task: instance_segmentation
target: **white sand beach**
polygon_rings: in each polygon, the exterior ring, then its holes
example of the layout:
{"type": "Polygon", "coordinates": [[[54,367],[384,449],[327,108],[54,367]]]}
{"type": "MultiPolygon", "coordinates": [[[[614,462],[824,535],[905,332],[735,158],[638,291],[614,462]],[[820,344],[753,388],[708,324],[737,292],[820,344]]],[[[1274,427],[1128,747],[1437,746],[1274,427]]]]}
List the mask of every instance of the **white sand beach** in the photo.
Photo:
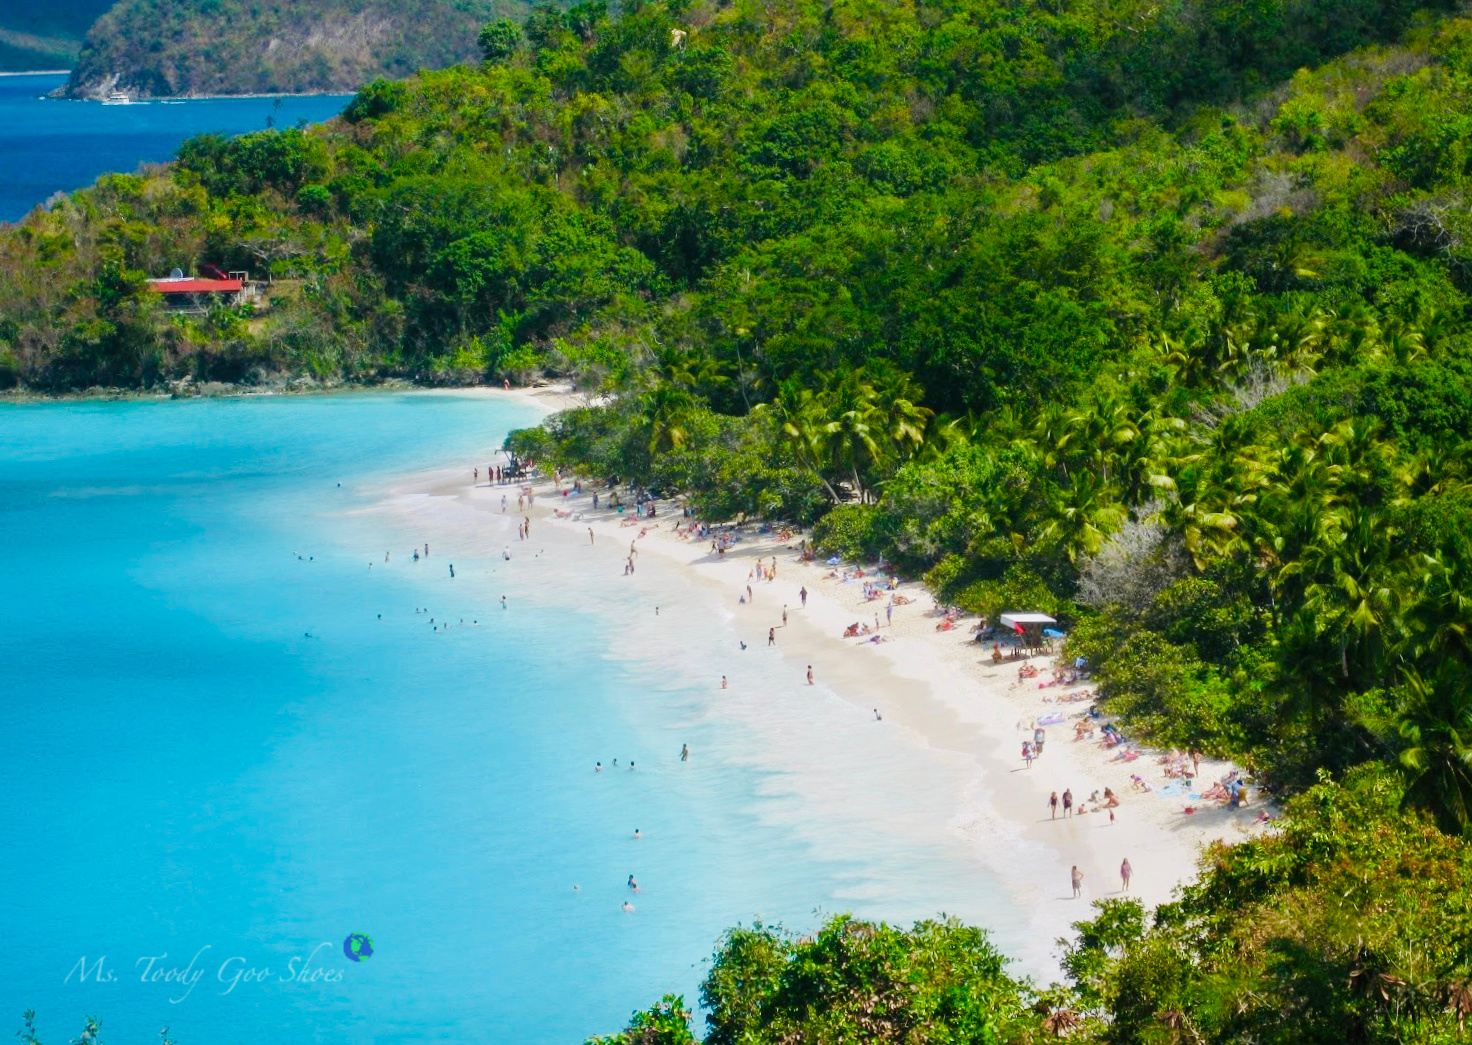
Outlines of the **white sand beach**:
{"type": "MultiPolygon", "coordinates": [[[[711,553],[709,540],[678,538],[679,507],[668,501],[654,520],[591,506],[591,489],[564,497],[543,478],[532,503],[516,513],[517,486],[472,485],[470,464],[463,468],[414,477],[395,488],[390,504],[419,530],[458,554],[499,558],[508,545],[519,562],[535,557],[545,597],[575,600],[616,614],[632,592],[661,592],[665,617],[620,623],[629,638],[622,652],[632,660],[655,650],[661,637],[692,626],[733,637],[700,652],[701,663],[681,669],[708,678],[710,709],[740,702],[749,674],[735,635],[764,657],[764,714],[785,702],[810,704],[784,757],[802,760],[813,796],[839,809],[850,782],[816,753],[811,767],[802,751],[819,752],[835,729],[871,722],[875,742],[926,754],[935,768],[941,801],[923,803],[914,838],[945,836],[968,850],[1004,886],[1028,947],[1019,957],[1022,970],[1046,979],[1056,974],[1057,939],[1091,912],[1088,901],[1123,895],[1119,870],[1126,857],[1134,868],[1130,892],[1151,905],[1168,900],[1178,885],[1192,877],[1203,845],[1253,832],[1258,803],[1234,811],[1175,793],[1154,751],[1125,763],[1095,737],[1075,742],[1073,724],[1090,704],[1057,699],[1089,688],[1090,683],[1040,688],[1053,662],[1039,657],[1040,677],[1018,682],[1019,660],[994,665],[970,630],[974,617],[941,632],[933,601],[919,582],[903,582],[897,592],[912,601],[894,607],[892,626],[885,622],[885,598],[866,603],[862,582],[833,579],[828,565],[801,562],[797,536],[784,541],[749,526],[724,557],[711,553]],[[1027,769],[1019,753],[1039,717],[1061,711],[1065,724],[1049,726],[1044,753],[1027,769]],[[1089,811],[1069,817],[1049,815],[1048,795],[1068,789],[1089,811]],[[884,643],[840,636],[857,620],[874,628],[876,614],[884,643]],[[1108,787],[1121,799],[1113,820],[1089,796],[1108,787]],[[754,564],[776,557],[776,580],[750,579],[754,564]],[[1076,865],[1085,875],[1081,900],[1071,896],[1070,868],[1076,865]],[[520,543],[515,529],[524,517],[532,523],[534,539],[520,543]],[[826,766],[835,777],[827,788],[813,769],[826,766]],[[1131,786],[1134,773],[1153,787],[1148,793],[1131,786]],[[770,684],[775,663],[785,683],[779,691],[770,684]],[[623,574],[632,547],[636,551],[634,576],[623,574]],[[576,586],[576,591],[552,592],[548,585],[576,586]],[[775,650],[768,650],[768,629],[774,629],[775,650]],[[805,684],[811,664],[816,686],[805,684]]],[[[969,908],[961,898],[940,897],[936,909],[995,924],[994,910],[969,908]]],[[[1225,763],[1202,760],[1199,781],[1203,787],[1233,769],[1225,763]]],[[[532,393],[551,410],[569,404],[567,393],[553,389],[532,393]]],[[[868,910],[884,910],[883,895],[855,893],[868,910]]],[[[916,786],[911,776],[890,782],[893,790],[916,786]]],[[[864,809],[842,810],[862,825],[864,809]]]]}

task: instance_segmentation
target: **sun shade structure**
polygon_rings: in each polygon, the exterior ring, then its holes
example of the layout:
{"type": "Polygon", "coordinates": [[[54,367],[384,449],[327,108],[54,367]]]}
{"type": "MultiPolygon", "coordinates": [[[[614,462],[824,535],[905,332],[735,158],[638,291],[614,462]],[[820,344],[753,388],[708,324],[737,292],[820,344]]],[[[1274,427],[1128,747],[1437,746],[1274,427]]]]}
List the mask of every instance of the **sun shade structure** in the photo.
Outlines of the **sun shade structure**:
{"type": "Polygon", "coordinates": [[[1057,623],[1056,619],[1046,614],[1034,612],[1009,612],[1001,614],[999,620],[1002,625],[1011,628],[1034,626],[1052,625],[1057,623]]]}
{"type": "Polygon", "coordinates": [[[1034,650],[1042,648],[1047,644],[1042,632],[1045,626],[1058,623],[1054,617],[1038,612],[1008,612],[1000,615],[999,620],[1002,626],[1015,632],[1019,637],[1021,645],[1034,650]]]}

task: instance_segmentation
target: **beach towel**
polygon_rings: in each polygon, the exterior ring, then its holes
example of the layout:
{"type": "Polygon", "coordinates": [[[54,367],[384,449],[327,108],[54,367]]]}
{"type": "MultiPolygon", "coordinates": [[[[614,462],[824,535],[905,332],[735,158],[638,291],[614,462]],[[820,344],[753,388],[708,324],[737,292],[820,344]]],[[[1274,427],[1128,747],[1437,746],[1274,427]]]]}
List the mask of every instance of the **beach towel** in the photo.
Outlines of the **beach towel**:
{"type": "Polygon", "coordinates": [[[1050,712],[1037,720],[1039,726],[1057,725],[1062,724],[1065,720],[1064,713],[1056,712],[1050,712]]]}

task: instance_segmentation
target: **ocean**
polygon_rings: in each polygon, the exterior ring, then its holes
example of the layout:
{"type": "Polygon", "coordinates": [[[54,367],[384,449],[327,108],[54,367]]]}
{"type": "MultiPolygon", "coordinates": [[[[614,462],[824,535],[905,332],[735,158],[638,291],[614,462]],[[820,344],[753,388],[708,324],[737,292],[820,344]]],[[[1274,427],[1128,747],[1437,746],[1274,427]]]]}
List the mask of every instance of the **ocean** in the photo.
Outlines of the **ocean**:
{"type": "Polygon", "coordinates": [[[0,75],[0,212],[0,221],[16,221],[54,194],[84,187],[106,172],[134,172],[142,163],[169,161],[185,138],[202,133],[240,134],[273,126],[284,128],[303,122],[321,122],[338,114],[349,99],[343,96],[213,99],[117,105],[44,99],[44,95],[65,82],[65,74],[0,75]]]}
{"type": "Polygon", "coordinates": [[[948,912],[991,925],[1013,954],[1024,932],[961,824],[975,768],[907,742],[840,700],[805,687],[781,658],[758,649],[736,654],[742,623],[711,599],[652,569],[634,582],[565,534],[518,542],[497,488],[470,488],[510,428],[536,422],[539,408],[521,399],[470,394],[381,392],[324,396],[0,405],[0,690],[0,926],[0,1018],[35,1009],[43,1041],[68,1041],[95,1014],[109,1042],[149,1042],[165,1024],[180,1045],[255,1045],[287,1034],[293,1042],[576,1042],[621,1028],[631,1012],[675,991],[694,1003],[707,958],[728,926],[762,920],[806,930],[837,910],[902,920],[948,912]],[[740,679],[739,693],[714,686],[713,663],[740,679]]]}

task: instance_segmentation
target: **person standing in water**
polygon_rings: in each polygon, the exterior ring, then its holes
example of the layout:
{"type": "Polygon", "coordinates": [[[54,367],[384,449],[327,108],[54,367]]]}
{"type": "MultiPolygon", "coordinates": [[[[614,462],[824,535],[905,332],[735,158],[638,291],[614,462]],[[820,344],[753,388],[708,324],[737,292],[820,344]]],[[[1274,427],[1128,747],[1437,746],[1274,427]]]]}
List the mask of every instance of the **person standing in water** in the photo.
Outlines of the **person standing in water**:
{"type": "Polygon", "coordinates": [[[1071,881],[1074,899],[1081,897],[1081,890],[1084,878],[1083,874],[1075,864],[1071,869],[1071,881]]]}
{"type": "Polygon", "coordinates": [[[805,608],[808,594],[804,585],[800,590],[800,598],[802,606],[805,608]]]}
{"type": "Polygon", "coordinates": [[[1056,791],[1051,793],[1048,803],[1050,810],[1050,818],[1055,819],[1058,811],[1059,799],[1056,791]]]}
{"type": "Polygon", "coordinates": [[[775,628],[769,628],[768,645],[770,647],[775,645],[775,628]]]}
{"type": "Polygon", "coordinates": [[[814,685],[814,674],[812,666],[808,664],[806,675],[807,684],[810,686],[814,685]]]}
{"type": "Polygon", "coordinates": [[[680,760],[684,762],[688,761],[689,755],[689,751],[688,744],[682,744],[682,750],[680,756],[680,760]]]}
{"type": "Polygon", "coordinates": [[[595,535],[593,530],[590,526],[588,529],[588,533],[590,540],[590,546],[595,544],[595,535]]]}
{"type": "Polygon", "coordinates": [[[788,625],[788,611],[786,606],[784,604],[782,615],[782,626],[785,627],[788,625]]]}

